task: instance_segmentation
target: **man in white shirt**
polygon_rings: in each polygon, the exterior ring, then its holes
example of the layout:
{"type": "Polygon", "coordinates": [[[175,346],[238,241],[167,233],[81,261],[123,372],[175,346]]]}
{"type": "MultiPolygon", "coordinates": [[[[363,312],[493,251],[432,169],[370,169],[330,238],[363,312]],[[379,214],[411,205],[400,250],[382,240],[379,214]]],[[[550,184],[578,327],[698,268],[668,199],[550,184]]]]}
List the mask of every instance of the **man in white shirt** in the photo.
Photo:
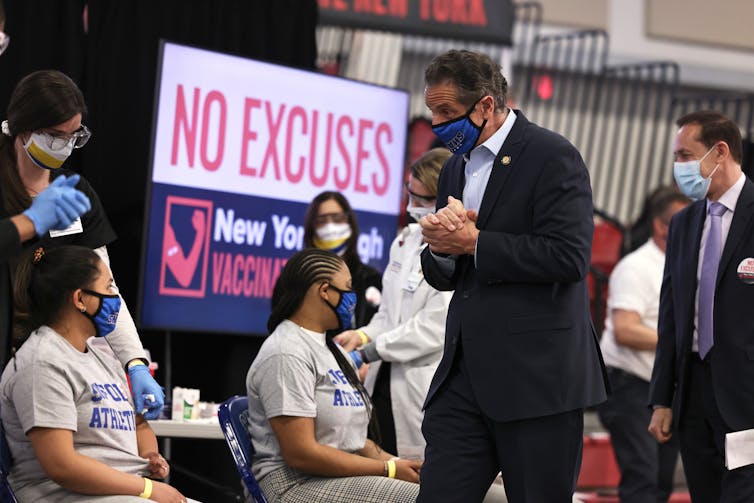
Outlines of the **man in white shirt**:
{"type": "Polygon", "coordinates": [[[661,442],[666,442],[676,433],[693,502],[754,502],[754,464],[728,471],[725,466],[725,435],[730,432],[754,428],[754,258],[754,184],[742,173],[742,142],[738,126],[720,112],[702,111],[689,114],[676,121],[679,127],[674,146],[674,175],[682,191],[697,202],[677,214],[671,223],[667,239],[666,262],[661,295],[658,328],[658,344],[650,388],[649,404],[654,408],[649,430],[661,442]]]}
{"type": "Polygon", "coordinates": [[[657,341],[657,319],[664,264],[668,226],[673,215],[688,205],[689,199],[675,189],[666,188],[657,192],[650,202],[650,215],[652,226],[652,235],[646,243],[620,261],[610,276],[607,321],[600,345],[612,387],[612,395],[598,409],[601,421],[610,433],[621,474],[619,493],[622,503],[666,503],[673,488],[673,476],[678,453],[677,439],[659,445],[645,430],[652,414],[646,403],[657,341]]]}

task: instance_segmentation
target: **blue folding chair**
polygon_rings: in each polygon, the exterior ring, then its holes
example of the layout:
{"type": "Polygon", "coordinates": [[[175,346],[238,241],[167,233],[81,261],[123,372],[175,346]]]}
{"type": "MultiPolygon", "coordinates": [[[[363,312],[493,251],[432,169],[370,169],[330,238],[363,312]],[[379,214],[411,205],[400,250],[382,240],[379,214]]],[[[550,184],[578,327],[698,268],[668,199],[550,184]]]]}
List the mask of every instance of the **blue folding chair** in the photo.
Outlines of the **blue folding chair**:
{"type": "Polygon", "coordinates": [[[14,493],[7,479],[12,462],[11,454],[7,442],[2,426],[0,424],[0,502],[5,503],[18,503],[14,493]]]}
{"type": "Polygon", "coordinates": [[[251,461],[253,453],[253,447],[247,430],[248,418],[248,400],[246,396],[234,395],[219,406],[218,415],[220,425],[244,484],[255,503],[269,503],[251,470],[251,461]]]}

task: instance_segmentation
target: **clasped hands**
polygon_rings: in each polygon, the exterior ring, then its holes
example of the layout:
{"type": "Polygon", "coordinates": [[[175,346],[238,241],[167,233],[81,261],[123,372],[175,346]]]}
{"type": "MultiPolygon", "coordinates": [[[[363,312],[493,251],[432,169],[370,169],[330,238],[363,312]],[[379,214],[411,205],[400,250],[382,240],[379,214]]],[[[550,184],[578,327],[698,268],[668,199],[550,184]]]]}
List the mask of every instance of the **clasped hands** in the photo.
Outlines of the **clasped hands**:
{"type": "Polygon", "coordinates": [[[465,209],[462,202],[452,196],[449,196],[447,205],[435,213],[426,215],[419,222],[422,228],[423,237],[432,252],[453,255],[469,254],[474,256],[479,231],[476,226],[478,216],[476,211],[472,209],[465,209]]]}

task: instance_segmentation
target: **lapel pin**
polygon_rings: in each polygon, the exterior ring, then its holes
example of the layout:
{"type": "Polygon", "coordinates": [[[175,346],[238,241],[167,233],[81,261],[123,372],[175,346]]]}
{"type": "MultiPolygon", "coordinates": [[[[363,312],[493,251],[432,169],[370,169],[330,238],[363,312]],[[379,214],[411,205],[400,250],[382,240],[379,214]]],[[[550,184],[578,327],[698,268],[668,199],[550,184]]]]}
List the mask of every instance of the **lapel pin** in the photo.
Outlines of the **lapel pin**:
{"type": "Polygon", "coordinates": [[[509,165],[511,161],[511,157],[507,155],[506,155],[502,157],[501,161],[503,165],[509,165]]]}

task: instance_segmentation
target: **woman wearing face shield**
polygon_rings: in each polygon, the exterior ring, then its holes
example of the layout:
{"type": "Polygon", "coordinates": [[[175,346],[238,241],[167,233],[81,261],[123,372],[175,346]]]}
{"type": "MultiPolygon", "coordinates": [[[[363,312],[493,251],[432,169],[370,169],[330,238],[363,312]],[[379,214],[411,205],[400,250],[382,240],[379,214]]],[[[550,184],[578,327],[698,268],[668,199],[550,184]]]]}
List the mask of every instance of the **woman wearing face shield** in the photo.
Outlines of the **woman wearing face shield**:
{"type": "MultiPolygon", "coordinates": [[[[22,79],[12,93],[0,136],[0,219],[30,211],[50,188],[60,184],[59,177],[64,176],[77,182],[75,188],[84,194],[92,207],[65,229],[42,232],[24,244],[25,248],[40,247],[48,249],[67,244],[79,245],[93,249],[109,267],[109,261],[106,246],[116,238],[97,195],[85,179],[76,180],[75,175],[61,166],[74,149],[84,147],[92,134],[82,122],[87,111],[82,93],[70,78],[58,71],[46,70],[32,73],[22,79]]],[[[135,397],[136,411],[146,410],[146,418],[157,418],[164,400],[163,391],[149,374],[146,357],[133,321],[126,306],[122,304],[118,319],[118,325],[108,340],[120,361],[128,369],[135,397]]],[[[15,308],[14,335],[22,338],[29,333],[23,323],[31,314],[15,308]]],[[[0,331],[7,330],[8,323],[0,319],[0,331]]],[[[0,340],[9,341],[7,334],[0,334],[0,340]]],[[[9,270],[12,276],[15,266],[12,259],[9,270]]],[[[39,211],[43,217],[49,217],[49,212],[39,211]]]]}
{"type": "Polygon", "coordinates": [[[270,502],[307,503],[316,501],[339,502],[414,502],[418,493],[420,461],[398,460],[366,437],[371,417],[371,402],[346,354],[327,334],[350,326],[356,301],[351,274],[343,259],[331,252],[313,248],[306,248],[292,256],[286,264],[274,288],[268,327],[270,333],[248,371],[246,383],[249,402],[249,429],[255,452],[250,466],[270,502]]]}
{"type": "Polygon", "coordinates": [[[71,502],[77,501],[139,502],[145,498],[162,502],[186,502],[186,498],[173,488],[159,481],[169,476],[169,464],[159,453],[155,435],[141,414],[134,411],[125,375],[119,363],[111,354],[92,343],[97,338],[108,336],[115,328],[121,304],[109,268],[92,249],[78,246],[61,246],[46,250],[40,247],[24,255],[15,274],[16,301],[33,315],[29,324],[35,329],[7,366],[0,380],[0,418],[13,460],[8,479],[19,501],[71,502]]]}
{"type": "Polygon", "coordinates": [[[340,192],[326,191],[316,196],[307,208],[304,225],[304,246],[330,251],[342,257],[346,263],[353,277],[353,289],[357,296],[357,300],[354,316],[354,323],[358,326],[368,323],[379,307],[382,287],[380,273],[375,269],[363,263],[358,255],[357,244],[359,229],[357,219],[347,199],[340,192]]]}

